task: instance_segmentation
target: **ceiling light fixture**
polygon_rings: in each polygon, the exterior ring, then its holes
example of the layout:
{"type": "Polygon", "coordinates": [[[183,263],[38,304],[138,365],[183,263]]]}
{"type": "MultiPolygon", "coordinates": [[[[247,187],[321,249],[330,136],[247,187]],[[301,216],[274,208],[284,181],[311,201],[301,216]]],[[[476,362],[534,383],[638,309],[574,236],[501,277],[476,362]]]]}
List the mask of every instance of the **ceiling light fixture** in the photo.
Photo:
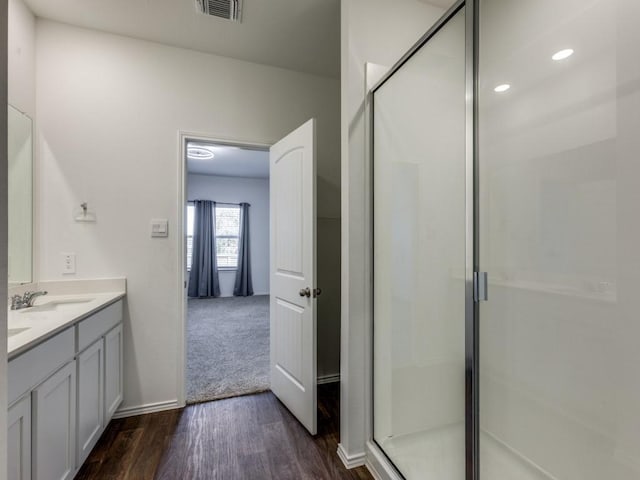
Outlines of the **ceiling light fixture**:
{"type": "Polygon", "coordinates": [[[511,88],[510,84],[503,84],[496,86],[494,89],[495,92],[500,93],[505,92],[511,88]]]}
{"type": "Polygon", "coordinates": [[[569,48],[570,49],[564,49],[557,52],[551,58],[555,61],[559,61],[567,58],[571,56],[574,52],[574,50],[569,48]]]}
{"type": "Polygon", "coordinates": [[[214,153],[207,149],[198,147],[192,147],[187,147],[187,155],[189,159],[205,160],[214,159],[214,153]]]}

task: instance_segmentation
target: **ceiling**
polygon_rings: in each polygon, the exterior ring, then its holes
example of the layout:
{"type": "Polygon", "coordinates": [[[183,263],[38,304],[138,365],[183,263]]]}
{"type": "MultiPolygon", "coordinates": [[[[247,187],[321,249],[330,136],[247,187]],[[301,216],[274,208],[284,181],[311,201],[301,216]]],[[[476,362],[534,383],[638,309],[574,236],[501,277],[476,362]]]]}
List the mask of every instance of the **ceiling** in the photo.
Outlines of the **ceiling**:
{"type": "Polygon", "coordinates": [[[243,0],[242,24],[197,13],[194,0],[25,0],[36,16],[93,29],[258,63],[326,76],[338,77],[340,64],[340,39],[339,0],[243,0]]]}
{"type": "Polygon", "coordinates": [[[265,150],[260,150],[248,149],[232,146],[210,144],[199,142],[189,142],[187,145],[187,151],[191,147],[213,153],[214,157],[209,159],[198,159],[187,156],[187,167],[188,173],[232,177],[265,178],[269,178],[269,152],[265,150]]]}

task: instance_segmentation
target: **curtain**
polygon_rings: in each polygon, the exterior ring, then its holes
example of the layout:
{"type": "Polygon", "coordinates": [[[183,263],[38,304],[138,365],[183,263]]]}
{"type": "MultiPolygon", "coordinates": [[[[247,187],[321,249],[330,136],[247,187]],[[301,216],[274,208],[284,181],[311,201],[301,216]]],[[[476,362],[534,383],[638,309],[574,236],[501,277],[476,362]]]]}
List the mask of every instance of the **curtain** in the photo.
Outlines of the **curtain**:
{"type": "Polygon", "coordinates": [[[194,205],[194,226],[192,252],[192,262],[189,279],[188,296],[201,298],[210,297],[219,297],[220,291],[216,253],[215,220],[215,202],[204,200],[195,200],[194,205]]]}
{"type": "Polygon", "coordinates": [[[252,286],[250,252],[249,229],[249,209],[250,205],[247,203],[240,203],[240,226],[239,237],[238,260],[233,296],[252,296],[254,292],[252,286]]]}

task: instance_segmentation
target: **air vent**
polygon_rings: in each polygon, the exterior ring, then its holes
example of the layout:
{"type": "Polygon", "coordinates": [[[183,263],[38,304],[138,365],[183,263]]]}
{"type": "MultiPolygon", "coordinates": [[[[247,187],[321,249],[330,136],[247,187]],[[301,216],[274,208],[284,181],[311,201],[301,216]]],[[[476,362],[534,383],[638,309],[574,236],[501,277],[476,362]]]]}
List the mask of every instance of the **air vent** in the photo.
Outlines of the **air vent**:
{"type": "Polygon", "coordinates": [[[196,0],[196,9],[203,14],[217,17],[237,22],[241,22],[241,7],[242,0],[196,0]]]}

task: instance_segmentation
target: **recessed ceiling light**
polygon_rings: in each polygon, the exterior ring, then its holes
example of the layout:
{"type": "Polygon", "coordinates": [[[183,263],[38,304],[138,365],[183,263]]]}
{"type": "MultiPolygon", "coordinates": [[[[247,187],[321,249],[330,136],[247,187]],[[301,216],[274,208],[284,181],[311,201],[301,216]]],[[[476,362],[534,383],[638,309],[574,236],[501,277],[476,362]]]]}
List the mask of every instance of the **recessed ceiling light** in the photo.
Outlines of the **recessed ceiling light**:
{"type": "Polygon", "coordinates": [[[505,92],[511,88],[510,84],[503,84],[496,86],[494,89],[495,92],[500,93],[505,92]]]}
{"type": "Polygon", "coordinates": [[[214,158],[214,153],[209,150],[204,148],[196,147],[191,146],[187,148],[187,154],[188,158],[193,159],[202,160],[206,160],[214,158]]]}
{"type": "Polygon", "coordinates": [[[552,59],[555,61],[559,61],[567,58],[573,54],[575,50],[571,49],[564,49],[557,52],[553,55],[552,54],[552,59]]]}

